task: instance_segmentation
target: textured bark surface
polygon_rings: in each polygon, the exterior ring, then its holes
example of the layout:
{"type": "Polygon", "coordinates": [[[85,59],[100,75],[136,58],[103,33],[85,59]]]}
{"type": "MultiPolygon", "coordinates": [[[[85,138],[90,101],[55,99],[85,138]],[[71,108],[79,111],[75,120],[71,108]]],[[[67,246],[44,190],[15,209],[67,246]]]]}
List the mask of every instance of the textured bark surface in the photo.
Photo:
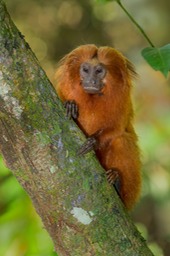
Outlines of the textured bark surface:
{"type": "Polygon", "coordinates": [[[136,229],[130,217],[123,208],[121,203],[112,187],[107,183],[104,172],[95,158],[93,152],[82,157],[78,157],[76,153],[80,146],[84,142],[85,138],[74,122],[65,118],[63,108],[44,72],[40,67],[36,58],[21,34],[17,29],[11,20],[2,1],[0,0],[0,150],[7,165],[27,192],[31,199],[37,212],[40,216],[53,241],[57,254],[63,256],[70,256],[110,255],[135,256],[140,255],[148,256],[152,255],[145,242],[136,229]]]}

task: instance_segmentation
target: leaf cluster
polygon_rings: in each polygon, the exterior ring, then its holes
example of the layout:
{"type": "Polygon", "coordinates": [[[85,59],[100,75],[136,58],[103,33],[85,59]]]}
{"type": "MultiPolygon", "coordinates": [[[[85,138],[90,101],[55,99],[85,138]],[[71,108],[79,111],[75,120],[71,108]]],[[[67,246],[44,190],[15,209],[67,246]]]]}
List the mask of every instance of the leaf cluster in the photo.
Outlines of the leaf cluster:
{"type": "Polygon", "coordinates": [[[120,0],[96,0],[97,2],[102,3],[110,2],[112,1],[117,2],[117,3],[130,19],[139,30],[146,39],[151,46],[151,47],[144,48],[141,52],[141,53],[143,57],[147,62],[154,70],[159,71],[167,78],[168,74],[170,70],[170,44],[167,44],[161,47],[155,47],[151,40],[149,38],[146,34],[142,28],[136,21],[129,12],[125,8],[120,0]]]}

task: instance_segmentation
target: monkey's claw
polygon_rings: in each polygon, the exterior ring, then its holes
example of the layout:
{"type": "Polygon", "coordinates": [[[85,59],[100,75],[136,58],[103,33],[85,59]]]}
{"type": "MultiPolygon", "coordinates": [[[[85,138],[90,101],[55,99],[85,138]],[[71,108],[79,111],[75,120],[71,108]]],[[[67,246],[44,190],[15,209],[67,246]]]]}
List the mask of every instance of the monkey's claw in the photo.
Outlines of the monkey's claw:
{"type": "Polygon", "coordinates": [[[89,137],[86,141],[81,147],[78,151],[78,155],[83,155],[91,151],[92,150],[94,150],[96,148],[97,142],[96,138],[92,136],[93,137],[89,137]]]}
{"type": "Polygon", "coordinates": [[[78,107],[75,101],[71,100],[73,101],[66,101],[64,104],[65,109],[66,107],[66,117],[70,119],[71,118],[77,119],[78,117],[78,107]]]}
{"type": "Polygon", "coordinates": [[[110,184],[114,186],[116,190],[116,191],[120,197],[121,185],[121,183],[119,174],[118,170],[114,169],[116,168],[111,168],[113,169],[110,169],[106,171],[107,179],[109,183],[110,184]]]}

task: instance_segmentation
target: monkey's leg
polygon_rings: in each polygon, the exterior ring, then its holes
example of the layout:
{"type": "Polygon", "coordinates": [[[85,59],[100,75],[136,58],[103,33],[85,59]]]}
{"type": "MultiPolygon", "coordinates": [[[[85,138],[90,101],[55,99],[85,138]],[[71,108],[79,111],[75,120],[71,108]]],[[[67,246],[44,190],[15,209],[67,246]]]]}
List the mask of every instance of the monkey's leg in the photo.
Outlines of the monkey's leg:
{"type": "Polygon", "coordinates": [[[116,190],[117,193],[120,197],[121,186],[121,182],[118,170],[115,168],[111,168],[113,169],[106,170],[106,173],[107,179],[109,183],[109,184],[113,185],[116,190]]]}
{"type": "MultiPolygon", "coordinates": [[[[132,133],[125,132],[124,134],[111,141],[107,148],[103,152],[105,153],[105,157],[102,162],[106,170],[112,169],[117,171],[119,176],[119,180],[113,183],[127,209],[131,209],[135,204],[138,200],[141,188],[140,157],[140,153],[136,143],[137,141],[135,133],[131,132],[132,133]]],[[[108,172],[109,180],[114,181],[114,177],[115,173],[111,171],[111,173],[108,172]]]]}
{"type": "Polygon", "coordinates": [[[75,101],[73,100],[71,101],[67,100],[69,101],[65,101],[64,106],[66,109],[66,115],[70,120],[70,118],[77,119],[78,117],[78,107],[75,101]]]}

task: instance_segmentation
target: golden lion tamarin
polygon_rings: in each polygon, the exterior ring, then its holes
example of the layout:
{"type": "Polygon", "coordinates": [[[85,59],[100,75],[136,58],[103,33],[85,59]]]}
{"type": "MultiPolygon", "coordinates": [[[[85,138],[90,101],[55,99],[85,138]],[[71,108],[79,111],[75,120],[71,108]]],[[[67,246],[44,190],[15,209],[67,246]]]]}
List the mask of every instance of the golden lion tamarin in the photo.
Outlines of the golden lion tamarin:
{"type": "Polygon", "coordinates": [[[84,45],[77,48],[63,58],[59,64],[56,73],[56,83],[54,86],[59,96],[64,103],[66,108],[67,116],[72,117],[83,131],[87,137],[87,141],[80,150],[79,154],[87,153],[89,150],[94,149],[97,157],[106,171],[108,182],[114,185],[120,197],[128,209],[132,208],[138,199],[141,187],[140,160],[140,156],[139,149],[137,145],[137,138],[132,124],[133,118],[133,111],[131,99],[131,80],[136,74],[133,65],[119,52],[113,48],[109,47],[97,47],[94,45],[84,45]]]}

